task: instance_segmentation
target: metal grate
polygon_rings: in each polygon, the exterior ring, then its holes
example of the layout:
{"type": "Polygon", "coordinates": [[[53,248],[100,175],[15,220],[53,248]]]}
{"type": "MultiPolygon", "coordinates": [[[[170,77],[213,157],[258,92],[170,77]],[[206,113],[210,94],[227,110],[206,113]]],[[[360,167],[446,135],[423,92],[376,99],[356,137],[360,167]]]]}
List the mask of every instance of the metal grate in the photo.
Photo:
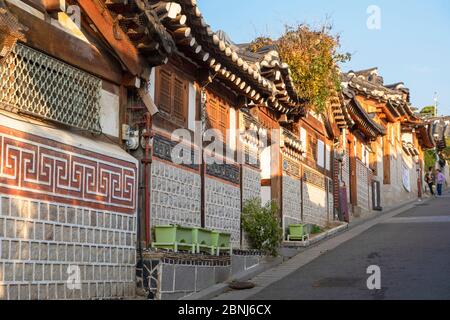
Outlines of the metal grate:
{"type": "Polygon", "coordinates": [[[97,133],[101,132],[99,117],[100,110],[101,80],[40,52],[18,43],[10,54],[0,66],[0,107],[12,111],[25,113],[42,118],[97,133]]]}

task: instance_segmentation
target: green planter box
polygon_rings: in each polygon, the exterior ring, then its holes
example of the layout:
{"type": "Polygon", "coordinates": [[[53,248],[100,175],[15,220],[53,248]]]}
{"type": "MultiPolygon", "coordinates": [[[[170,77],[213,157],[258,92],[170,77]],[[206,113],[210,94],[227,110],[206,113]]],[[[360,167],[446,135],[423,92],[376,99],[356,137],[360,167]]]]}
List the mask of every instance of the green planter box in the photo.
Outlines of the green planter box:
{"type": "Polygon", "coordinates": [[[195,253],[195,246],[193,242],[193,235],[192,228],[170,225],[166,225],[164,226],[155,226],[155,242],[151,244],[153,248],[173,250],[173,251],[178,252],[179,249],[184,250],[188,250],[195,253]]]}
{"type": "Polygon", "coordinates": [[[214,254],[214,248],[212,238],[211,231],[206,229],[200,228],[193,228],[192,231],[193,242],[196,247],[197,254],[198,253],[203,252],[207,252],[211,254],[211,255],[214,254]]]}
{"type": "Polygon", "coordinates": [[[306,225],[300,224],[296,224],[298,225],[291,225],[289,226],[289,230],[288,241],[304,241],[307,239],[309,239],[309,234],[307,230],[306,225]]]}
{"type": "Polygon", "coordinates": [[[228,251],[231,256],[232,252],[230,240],[231,240],[231,235],[227,233],[218,232],[216,231],[211,232],[212,244],[215,248],[217,253],[217,255],[219,255],[221,251],[228,251]]]}

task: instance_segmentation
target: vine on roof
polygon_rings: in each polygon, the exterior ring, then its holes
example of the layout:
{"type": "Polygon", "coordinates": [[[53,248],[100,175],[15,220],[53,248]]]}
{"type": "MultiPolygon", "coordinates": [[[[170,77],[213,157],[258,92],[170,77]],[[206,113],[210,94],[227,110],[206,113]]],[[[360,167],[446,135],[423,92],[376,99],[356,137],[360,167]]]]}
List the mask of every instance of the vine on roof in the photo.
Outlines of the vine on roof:
{"type": "Polygon", "coordinates": [[[308,101],[307,107],[319,114],[324,112],[327,108],[328,103],[331,97],[337,92],[341,91],[341,82],[339,64],[347,62],[351,59],[351,54],[347,53],[342,54],[338,52],[340,45],[340,37],[331,33],[332,27],[329,23],[318,29],[314,29],[304,23],[296,26],[286,26],[284,34],[279,39],[275,40],[268,37],[258,37],[250,44],[250,50],[256,52],[260,49],[268,45],[273,45],[277,46],[281,60],[289,65],[294,86],[297,93],[300,98],[308,101]]]}

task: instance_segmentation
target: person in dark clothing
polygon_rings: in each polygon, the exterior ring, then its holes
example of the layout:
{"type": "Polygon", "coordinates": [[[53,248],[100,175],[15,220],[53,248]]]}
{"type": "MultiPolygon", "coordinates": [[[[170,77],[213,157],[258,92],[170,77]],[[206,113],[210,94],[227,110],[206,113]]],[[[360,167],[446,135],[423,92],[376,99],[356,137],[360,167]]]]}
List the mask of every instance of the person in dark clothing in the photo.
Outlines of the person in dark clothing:
{"type": "Polygon", "coordinates": [[[434,196],[435,195],[433,187],[434,187],[435,179],[435,175],[433,171],[433,167],[429,167],[429,170],[425,176],[425,181],[428,185],[432,196],[434,196]]]}

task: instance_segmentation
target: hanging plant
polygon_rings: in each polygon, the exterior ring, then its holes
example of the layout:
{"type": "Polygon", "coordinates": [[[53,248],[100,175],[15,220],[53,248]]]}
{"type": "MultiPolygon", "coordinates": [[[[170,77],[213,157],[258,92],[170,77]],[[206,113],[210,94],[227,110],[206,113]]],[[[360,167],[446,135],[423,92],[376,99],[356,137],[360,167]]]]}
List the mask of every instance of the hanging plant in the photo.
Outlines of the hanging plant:
{"type": "Polygon", "coordinates": [[[334,93],[341,90],[340,72],[338,66],[339,63],[347,62],[352,58],[349,53],[342,54],[337,51],[340,46],[340,38],[331,34],[331,25],[326,25],[319,30],[314,30],[306,25],[302,24],[294,27],[290,26],[286,26],[284,34],[280,38],[276,40],[266,37],[260,37],[254,40],[250,46],[250,50],[256,52],[261,48],[267,45],[276,45],[280,54],[282,61],[288,64],[290,68],[294,86],[298,96],[308,102],[308,108],[314,111],[318,114],[323,113],[326,109],[327,103],[334,93]]]}

